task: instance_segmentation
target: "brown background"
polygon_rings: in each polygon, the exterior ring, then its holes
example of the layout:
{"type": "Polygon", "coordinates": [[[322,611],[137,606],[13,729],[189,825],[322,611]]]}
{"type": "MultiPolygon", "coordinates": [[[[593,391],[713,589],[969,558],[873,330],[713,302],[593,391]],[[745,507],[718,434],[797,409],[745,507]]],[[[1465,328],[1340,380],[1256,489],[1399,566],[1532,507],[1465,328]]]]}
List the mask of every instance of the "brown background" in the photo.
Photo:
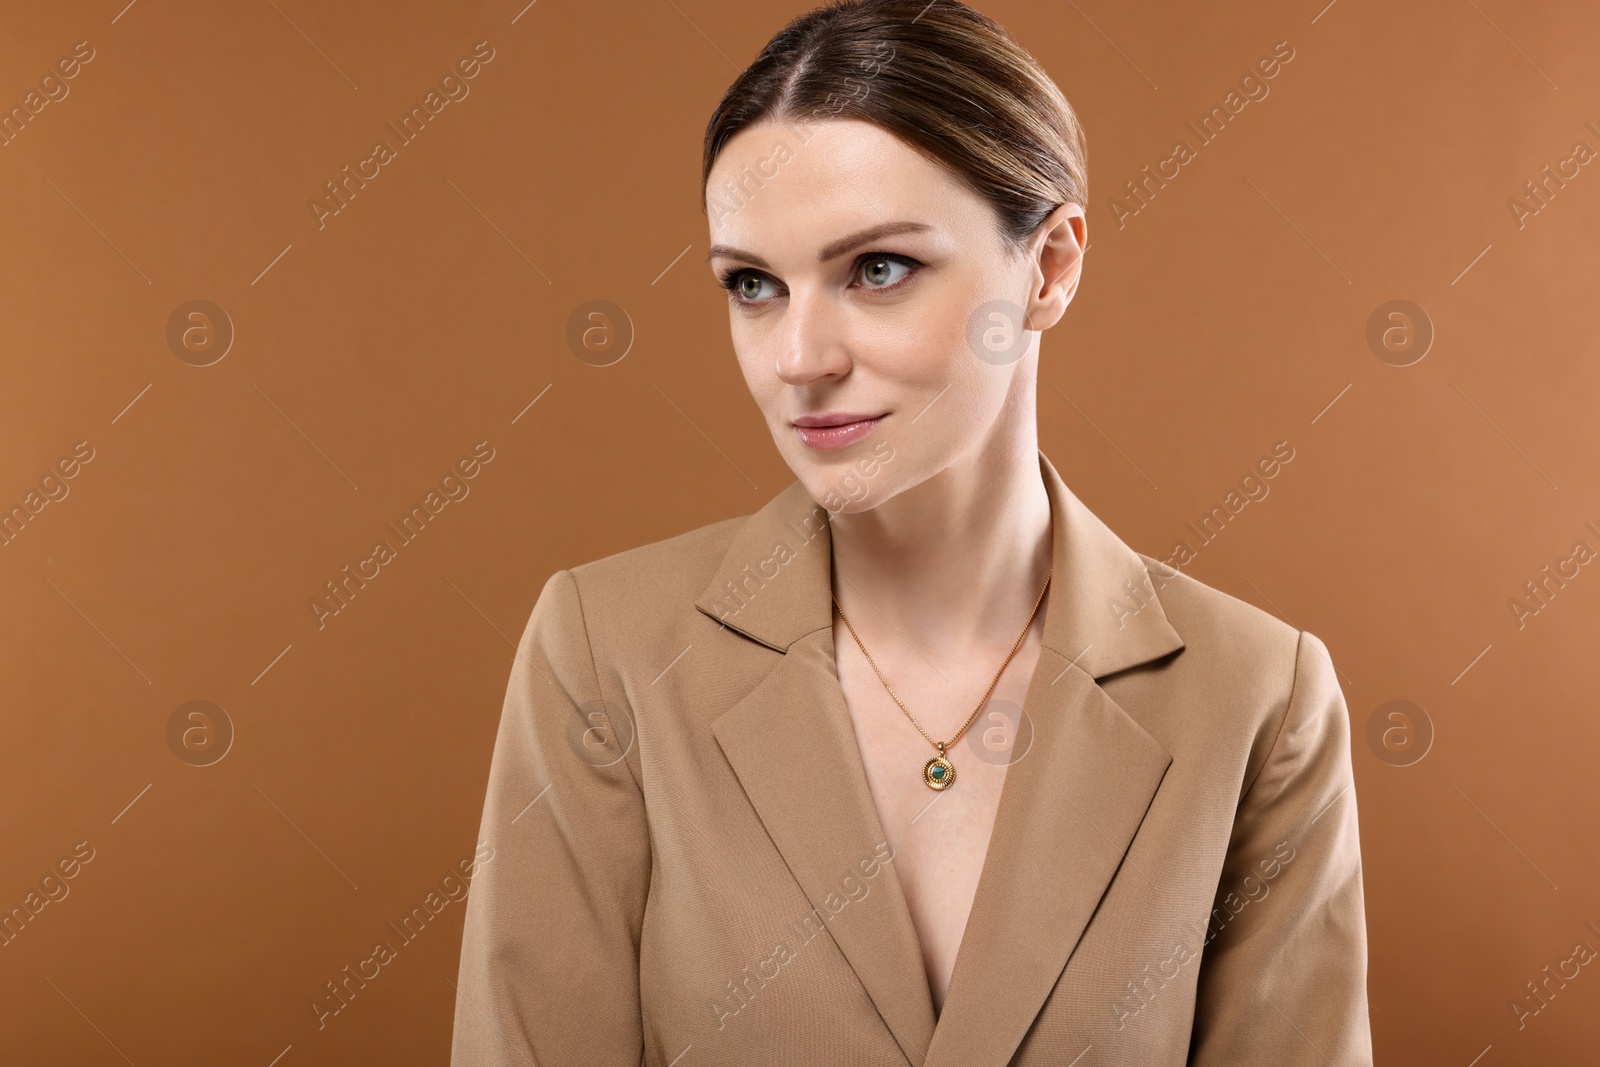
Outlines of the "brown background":
{"type": "MultiPolygon", "coordinates": [[[[310,1005],[472,851],[512,646],[550,572],[757,508],[791,481],[735,368],[722,298],[706,269],[697,171],[703,127],[724,86],[801,4],[607,3],[208,4],[113,0],[83,5],[9,3],[0,44],[0,103],[16,104],[82,39],[95,56],[0,154],[1,507],[17,505],[83,439],[95,455],[1,552],[0,909],[18,906],[81,840],[95,855],[0,953],[0,1061],[93,1064],[445,1062],[464,903],[451,903],[322,1030],[310,1005]],[[469,488],[321,629],[307,605],[483,439],[496,451],[469,488]],[[483,39],[495,50],[469,88],[321,229],[307,205],[483,39]],[[603,369],[580,360],[564,340],[573,309],[594,298],[615,301],[637,332],[626,358],[603,369]],[[237,337],[220,362],[194,367],[167,345],[168,317],[196,298],[224,308],[237,337]],[[225,758],[204,768],[180,760],[166,733],[175,709],[194,698],[219,704],[235,732],[225,758]]],[[[1506,602],[1600,527],[1595,309],[1600,163],[1589,163],[1520,228],[1507,202],[1581,140],[1600,151],[1600,14],[1583,2],[1122,4],[982,3],[1043,61],[1087,124],[1091,255],[1079,297],[1042,349],[1041,443],[1080,497],[1134,547],[1161,557],[1281,439],[1296,456],[1186,570],[1325,639],[1346,683],[1364,844],[1373,1032],[1379,1063],[1543,1064],[1591,1059],[1600,1035],[1600,961],[1587,967],[1519,1030],[1509,1002],[1581,942],[1600,949],[1596,701],[1600,566],[1586,566],[1519,630],[1506,602]],[[1119,230],[1110,200],[1284,39],[1296,54],[1220,136],[1119,230]],[[1421,362],[1393,367],[1367,345],[1368,317],[1393,298],[1420,304],[1437,334],[1421,362]],[[1395,767],[1365,740],[1372,713],[1394,698],[1420,704],[1437,735],[1421,762],[1395,767]]]]}

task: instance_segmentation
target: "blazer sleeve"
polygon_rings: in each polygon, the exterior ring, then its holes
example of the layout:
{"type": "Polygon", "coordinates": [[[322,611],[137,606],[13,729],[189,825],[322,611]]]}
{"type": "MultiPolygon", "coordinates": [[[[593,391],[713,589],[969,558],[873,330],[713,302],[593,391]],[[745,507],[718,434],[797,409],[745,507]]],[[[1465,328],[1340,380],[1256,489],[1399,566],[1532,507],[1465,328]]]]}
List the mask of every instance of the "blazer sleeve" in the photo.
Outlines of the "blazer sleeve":
{"type": "Polygon", "coordinates": [[[1201,959],[1189,1062],[1192,1067],[1371,1067],[1372,1055],[1366,984],[1367,950],[1359,834],[1346,704],[1325,645],[1311,633],[1300,632],[1288,706],[1268,755],[1240,801],[1201,959]]]}
{"type": "Polygon", "coordinates": [[[637,957],[651,871],[651,851],[632,718],[618,703],[602,700],[575,577],[564,569],[546,581],[518,645],[495,740],[479,839],[494,847],[470,883],[457,985],[451,1063],[460,1067],[593,1065],[597,1067],[637,1067],[643,1058],[637,957]]]}

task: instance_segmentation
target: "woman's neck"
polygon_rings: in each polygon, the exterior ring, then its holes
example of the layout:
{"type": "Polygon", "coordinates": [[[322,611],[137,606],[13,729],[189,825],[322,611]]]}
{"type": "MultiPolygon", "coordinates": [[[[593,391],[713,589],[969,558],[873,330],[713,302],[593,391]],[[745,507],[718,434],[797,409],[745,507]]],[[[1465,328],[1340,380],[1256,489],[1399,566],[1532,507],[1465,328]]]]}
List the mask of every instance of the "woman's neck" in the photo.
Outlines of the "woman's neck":
{"type": "Polygon", "coordinates": [[[1036,438],[1027,434],[1027,440],[989,443],[919,484],[864,512],[836,514],[831,520],[834,593],[847,613],[876,629],[890,623],[908,641],[930,655],[943,650],[1011,644],[1039,593],[1051,563],[1051,509],[1039,462],[1036,438]]]}

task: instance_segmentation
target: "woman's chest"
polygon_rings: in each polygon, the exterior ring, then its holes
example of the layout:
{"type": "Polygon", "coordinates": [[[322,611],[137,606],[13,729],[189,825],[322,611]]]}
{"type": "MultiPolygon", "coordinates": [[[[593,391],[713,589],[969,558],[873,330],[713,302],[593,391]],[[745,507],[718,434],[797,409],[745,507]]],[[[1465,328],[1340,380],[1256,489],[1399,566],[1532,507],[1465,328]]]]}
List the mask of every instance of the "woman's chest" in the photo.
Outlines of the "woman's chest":
{"type": "MultiPolygon", "coordinates": [[[[639,937],[640,995],[651,1064],[672,1064],[689,1047],[705,1063],[748,1063],[781,1048],[806,1048],[806,1061],[893,1065],[926,1050],[935,1030],[920,1000],[937,994],[945,1045],[965,1063],[1008,1011],[1030,1036],[1016,1049],[1016,1064],[1066,1062],[1093,1042],[1099,1062],[1181,1063],[1192,1012],[1199,943],[1231,827],[1240,762],[1219,730],[1162,735],[1172,761],[1154,754],[1147,737],[1126,731],[1099,690],[1052,653],[1041,669],[1036,651],[1022,647],[985,705],[950,750],[957,781],[943,792],[927,788],[920,768],[935,753],[865,662],[840,661],[831,634],[819,634],[779,658],[754,656],[744,672],[704,669],[686,656],[636,718],[653,859],[648,904],[639,937]],[[1139,1002],[1127,988],[1134,979],[1153,984],[1139,1002]],[[987,858],[996,860],[980,896],[976,893],[987,858]],[[961,983],[949,984],[961,948],[961,983]],[[1194,950],[1169,963],[1180,941],[1194,950]]],[[[914,670],[886,662],[872,642],[872,654],[904,702],[937,740],[949,740],[973,713],[1007,648],[980,673],[958,672],[939,656],[934,691],[918,692],[914,670]],[[943,679],[971,694],[942,695],[943,679]]],[[[1215,723],[1222,714],[1190,699],[1187,717],[1215,723]]],[[[1129,708],[1153,703],[1144,693],[1118,691],[1129,708]]]]}
{"type": "Polygon", "coordinates": [[[1025,751],[1029,732],[1020,707],[1040,652],[1037,645],[1024,643],[995,684],[997,662],[961,664],[922,662],[920,671],[901,656],[879,664],[894,695],[851,644],[839,665],[840,680],[866,780],[884,836],[895,851],[894,867],[921,946],[928,984],[936,1010],[942,1009],[983,868],[1009,766],[1025,751]],[[941,742],[955,773],[950,785],[936,791],[925,779],[924,768],[940,752],[933,742],[941,742]]]}

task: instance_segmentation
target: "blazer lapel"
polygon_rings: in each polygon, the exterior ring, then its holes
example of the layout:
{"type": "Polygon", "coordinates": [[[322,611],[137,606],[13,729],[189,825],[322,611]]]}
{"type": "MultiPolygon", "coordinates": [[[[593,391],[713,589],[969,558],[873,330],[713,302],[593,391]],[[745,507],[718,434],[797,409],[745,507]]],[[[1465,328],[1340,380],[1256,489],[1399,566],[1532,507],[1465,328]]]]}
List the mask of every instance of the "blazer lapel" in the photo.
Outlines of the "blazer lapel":
{"type": "Polygon", "coordinates": [[[713,722],[713,732],[770,837],[911,1064],[922,1064],[936,1024],[919,942],[892,863],[867,883],[869,895],[849,904],[839,890],[848,874],[862,880],[862,861],[876,861],[875,847],[886,840],[872,800],[835,667],[832,637],[831,544],[826,514],[797,481],[739,528],[716,577],[696,604],[703,611],[758,642],[784,653],[755,688],[713,722]]]}
{"type": "Polygon", "coordinates": [[[910,1063],[921,1065],[933,1034],[935,1020],[920,947],[892,862],[868,880],[860,864],[879,861],[874,849],[885,840],[870,793],[834,666],[831,631],[821,630],[799,640],[751,693],[713,722],[713,731],[765,828],[910,1063]],[[853,902],[841,891],[844,878],[851,876],[869,888],[866,895],[853,902]]]}
{"type": "Polygon", "coordinates": [[[1160,608],[1158,575],[1074,496],[1042,453],[1038,457],[1052,509],[1053,592],[1046,604],[1041,654],[1023,704],[1033,729],[1031,747],[1008,769],[994,828],[943,1011],[935,1024],[920,946],[893,865],[873,888],[884,894],[872,907],[839,906],[838,884],[884,839],[836,673],[832,644],[831,549],[826,513],[796,482],[740,525],[715,577],[695,605],[711,617],[784,655],[748,694],[713,723],[713,731],[768,833],[911,1063],[959,1063],[966,1067],[1004,1067],[1049,996],[1140,825],[1171,760],[1170,754],[1102,690],[1095,680],[1177,651],[1184,645],[1160,608]]]}

